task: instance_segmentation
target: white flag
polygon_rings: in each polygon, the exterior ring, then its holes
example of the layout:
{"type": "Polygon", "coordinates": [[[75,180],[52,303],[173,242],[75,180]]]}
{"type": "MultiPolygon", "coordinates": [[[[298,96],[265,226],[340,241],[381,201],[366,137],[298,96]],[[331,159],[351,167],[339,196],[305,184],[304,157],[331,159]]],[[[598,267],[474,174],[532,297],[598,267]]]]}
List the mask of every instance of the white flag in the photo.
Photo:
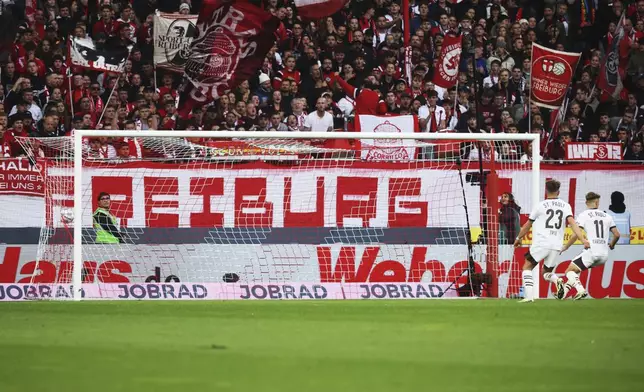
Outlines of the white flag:
{"type": "Polygon", "coordinates": [[[183,72],[185,64],[190,55],[190,46],[192,41],[196,34],[196,29],[197,15],[186,15],[158,13],[154,18],[154,30],[153,34],[154,46],[154,65],[178,72],[183,72]]]}

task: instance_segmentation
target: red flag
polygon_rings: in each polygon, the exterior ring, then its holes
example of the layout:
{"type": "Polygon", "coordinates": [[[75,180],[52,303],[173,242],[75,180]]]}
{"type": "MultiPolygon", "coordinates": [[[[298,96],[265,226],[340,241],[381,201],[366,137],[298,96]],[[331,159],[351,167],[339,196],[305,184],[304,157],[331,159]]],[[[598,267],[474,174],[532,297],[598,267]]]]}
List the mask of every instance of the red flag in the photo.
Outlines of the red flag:
{"type": "Polygon", "coordinates": [[[331,15],[339,11],[345,4],[347,0],[295,0],[294,3],[297,9],[298,16],[302,17],[304,19],[317,19],[331,15]]]}
{"type": "Polygon", "coordinates": [[[461,36],[454,36],[446,35],[443,40],[441,52],[438,60],[438,64],[434,74],[434,84],[443,88],[449,88],[454,86],[458,79],[459,68],[462,49],[462,43],[461,36]]]}
{"type": "Polygon", "coordinates": [[[206,0],[203,4],[197,23],[197,34],[191,44],[191,54],[186,62],[184,71],[186,77],[180,98],[179,109],[180,116],[185,118],[195,104],[205,104],[223,95],[226,91],[231,90],[254,75],[261,66],[266,55],[275,41],[274,33],[279,25],[279,20],[268,12],[261,8],[242,0],[232,1],[206,0]]]}
{"type": "Polygon", "coordinates": [[[539,106],[552,109],[556,109],[561,106],[566,95],[580,57],[581,53],[570,53],[553,50],[533,43],[532,48],[531,93],[531,101],[535,104],[539,106]]]}
{"type": "Polygon", "coordinates": [[[597,87],[606,92],[617,100],[623,87],[621,77],[619,70],[619,49],[620,43],[624,35],[623,25],[625,17],[625,13],[624,12],[615,30],[614,38],[613,38],[607,51],[605,61],[602,62],[598,80],[597,87]]]}

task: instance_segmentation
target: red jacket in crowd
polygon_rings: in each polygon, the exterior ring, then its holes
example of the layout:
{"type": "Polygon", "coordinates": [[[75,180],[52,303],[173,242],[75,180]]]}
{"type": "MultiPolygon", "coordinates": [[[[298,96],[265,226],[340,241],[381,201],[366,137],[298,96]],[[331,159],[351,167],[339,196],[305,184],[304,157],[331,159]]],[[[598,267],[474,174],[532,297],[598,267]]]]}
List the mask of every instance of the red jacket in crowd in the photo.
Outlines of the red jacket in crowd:
{"type": "Polygon", "coordinates": [[[383,115],[387,113],[387,107],[385,102],[380,97],[377,91],[372,90],[368,88],[357,88],[351,85],[338,76],[336,76],[334,81],[337,81],[347,95],[355,100],[355,114],[358,115],[362,114],[369,115],[383,115]]]}

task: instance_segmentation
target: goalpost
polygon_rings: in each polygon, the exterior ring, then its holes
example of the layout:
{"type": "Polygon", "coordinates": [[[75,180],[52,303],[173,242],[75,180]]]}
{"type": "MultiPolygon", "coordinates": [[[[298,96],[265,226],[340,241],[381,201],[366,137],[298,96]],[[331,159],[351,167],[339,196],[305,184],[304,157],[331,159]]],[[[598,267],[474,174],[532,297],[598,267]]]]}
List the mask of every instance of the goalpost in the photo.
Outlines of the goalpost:
{"type": "Polygon", "coordinates": [[[521,279],[509,233],[519,232],[500,220],[501,194],[512,191],[524,214],[540,199],[538,134],[282,132],[210,131],[136,131],[76,130],[72,138],[53,138],[20,142],[30,149],[39,148],[46,186],[46,211],[37,258],[57,265],[56,282],[40,282],[35,270],[32,284],[68,285],[72,299],[296,299],[422,298],[468,296],[510,297],[518,295],[521,279]],[[111,138],[143,150],[143,159],[121,160],[96,157],[92,149],[95,138],[111,138]],[[97,238],[97,231],[104,230],[92,216],[102,202],[97,198],[103,191],[110,196],[109,211],[116,229],[117,242],[97,238]]]}

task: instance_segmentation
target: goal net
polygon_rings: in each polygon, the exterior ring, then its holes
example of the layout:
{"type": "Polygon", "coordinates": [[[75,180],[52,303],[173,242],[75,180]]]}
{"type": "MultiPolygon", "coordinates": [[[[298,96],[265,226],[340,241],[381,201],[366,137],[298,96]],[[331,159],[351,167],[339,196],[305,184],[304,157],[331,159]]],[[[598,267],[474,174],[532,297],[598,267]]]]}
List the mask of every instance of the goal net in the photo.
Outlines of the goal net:
{"type": "Polygon", "coordinates": [[[511,297],[518,295],[521,282],[512,244],[526,213],[538,195],[534,190],[539,162],[532,159],[532,135],[381,133],[350,133],[303,133],[166,131],[77,131],[73,137],[20,140],[25,150],[42,169],[45,185],[45,210],[36,265],[32,279],[34,297],[109,299],[314,299],[443,298],[469,296],[511,297]],[[45,279],[37,264],[43,261],[56,266],[55,280],[45,279]],[[511,194],[524,210],[517,210],[504,194],[511,194]]]}

